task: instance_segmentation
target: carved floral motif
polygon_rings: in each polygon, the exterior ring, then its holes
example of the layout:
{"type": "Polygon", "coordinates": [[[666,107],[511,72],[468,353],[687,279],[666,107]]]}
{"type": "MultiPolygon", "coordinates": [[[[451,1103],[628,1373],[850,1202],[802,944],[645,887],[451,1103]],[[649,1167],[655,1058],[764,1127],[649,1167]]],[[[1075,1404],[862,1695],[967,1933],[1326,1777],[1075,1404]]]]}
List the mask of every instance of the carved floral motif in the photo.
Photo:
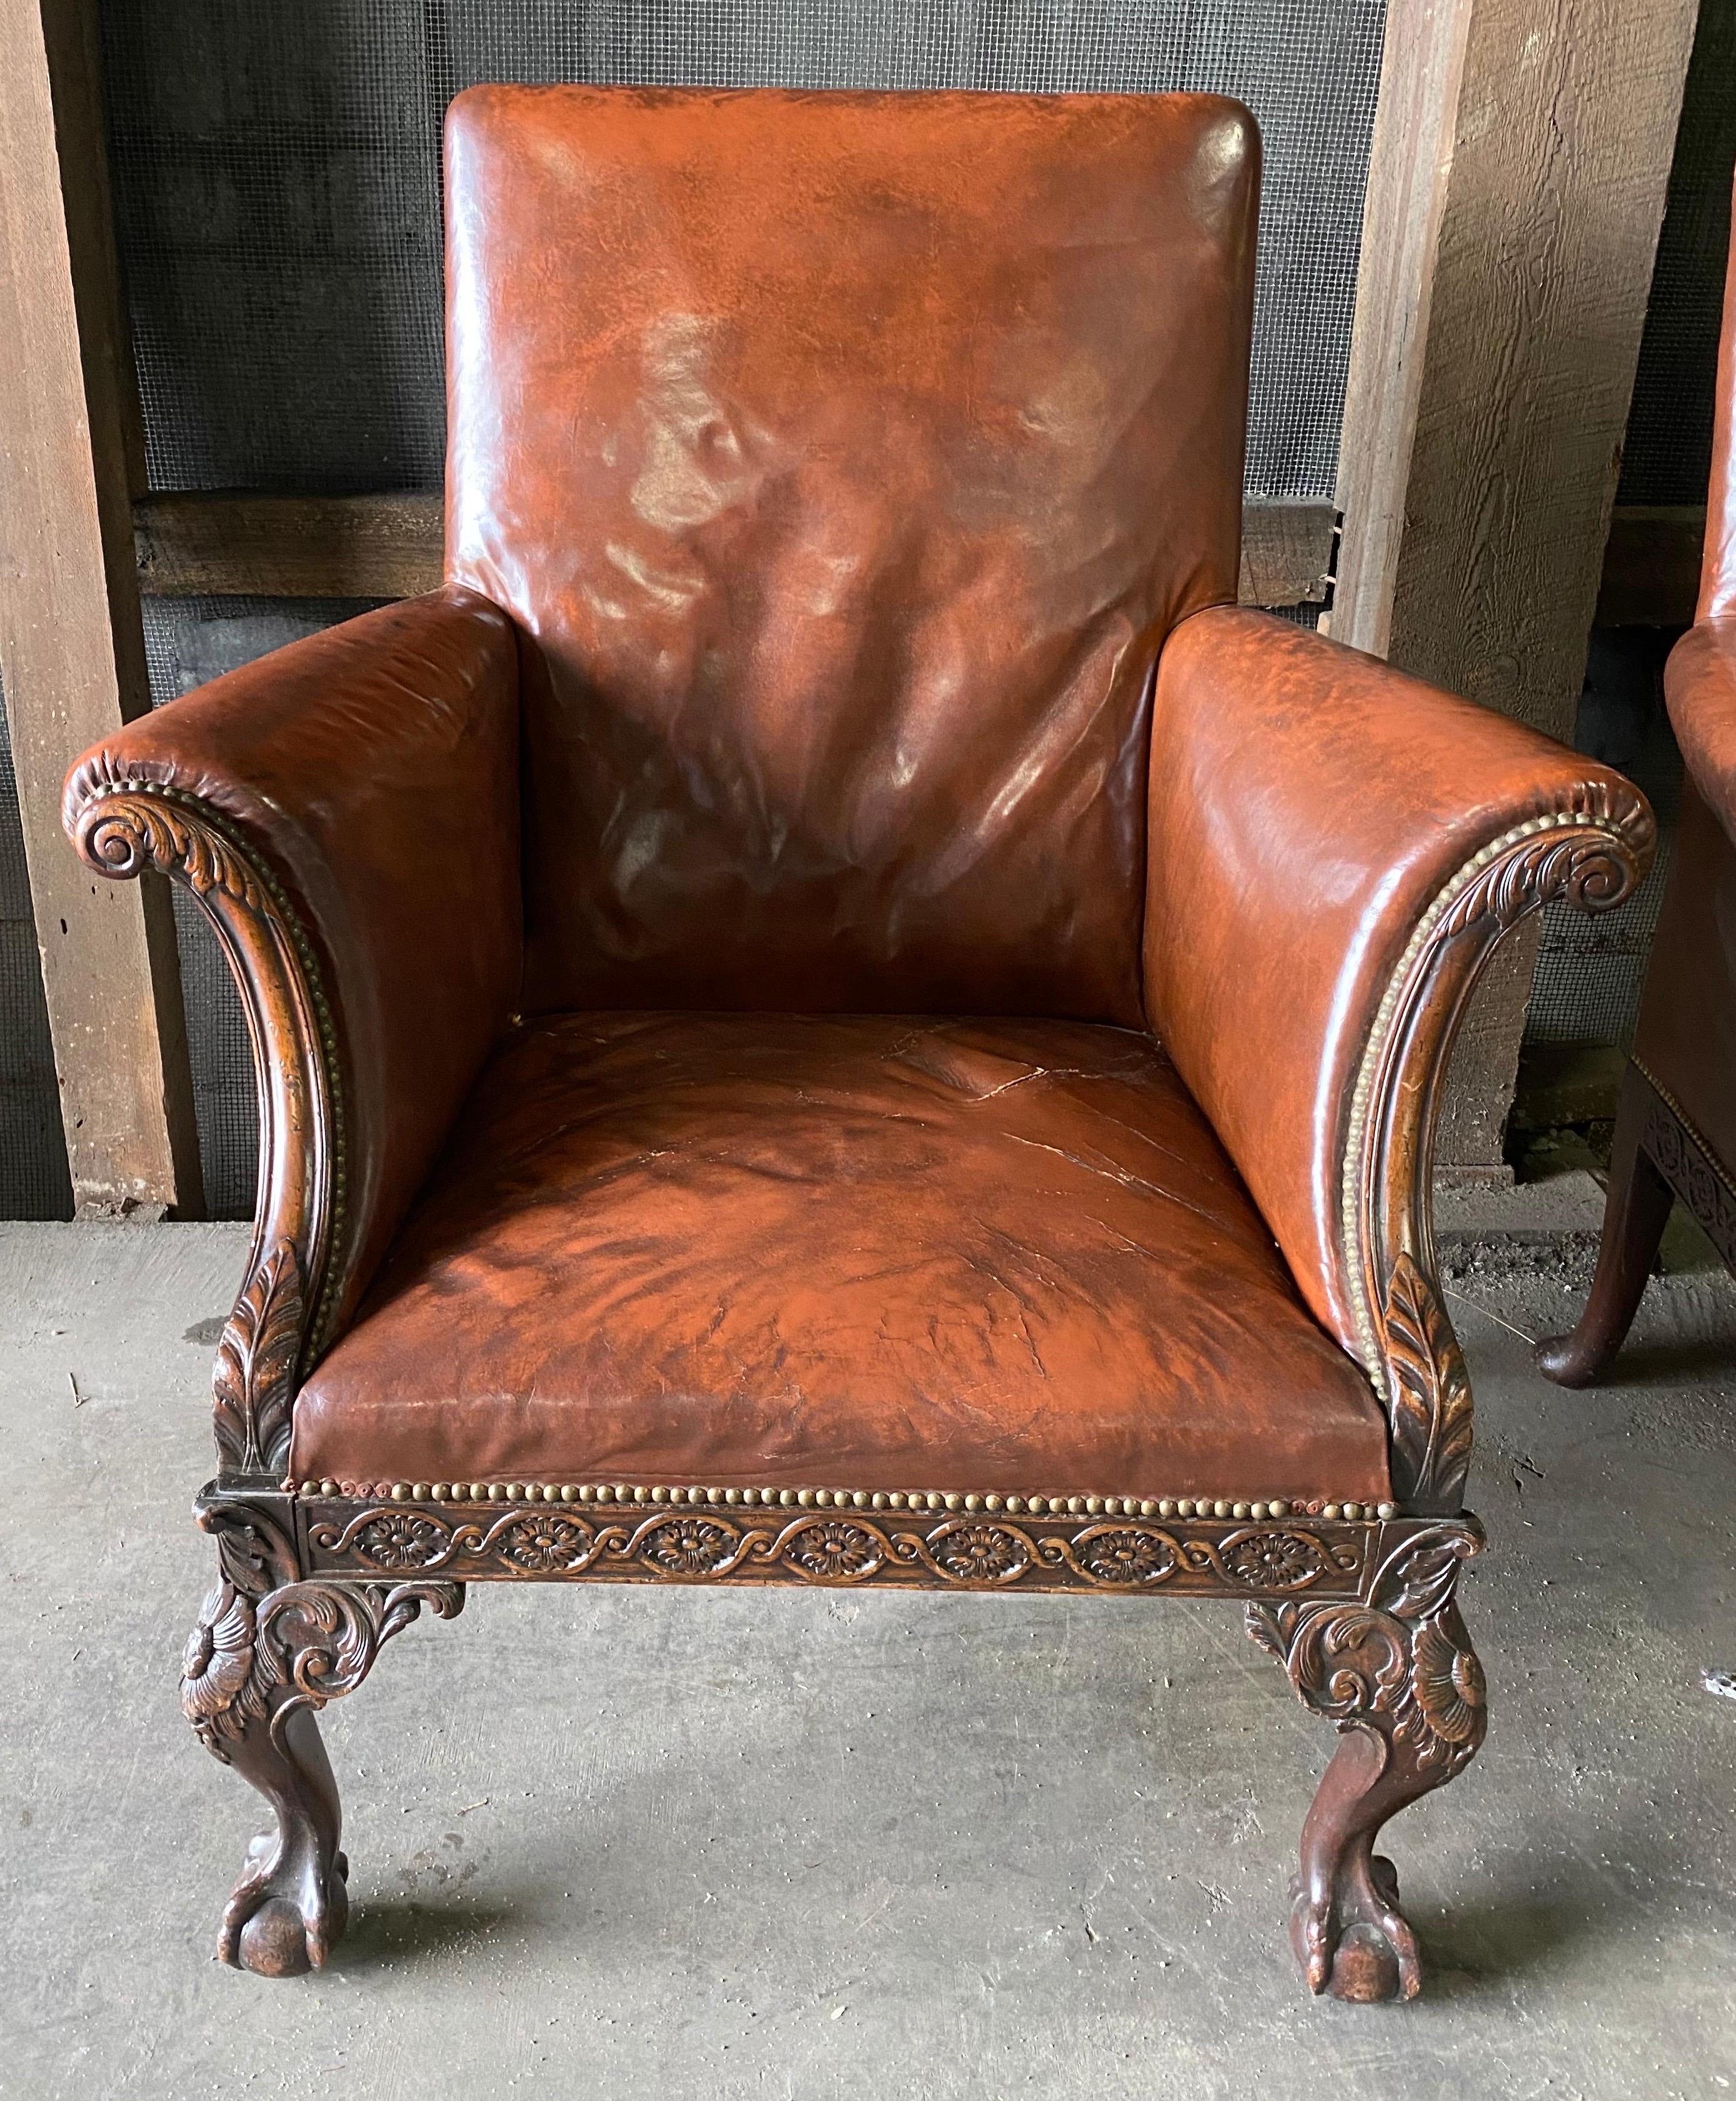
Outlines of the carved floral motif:
{"type": "Polygon", "coordinates": [[[678,1518],[654,1524],[640,1542],[639,1550],[643,1559],[672,1577],[691,1577],[715,1574],[730,1563],[740,1538],[733,1528],[700,1518],[678,1518]]]}
{"type": "Polygon", "coordinates": [[[386,1511],[369,1522],[362,1537],[364,1554],[369,1560],[382,1569],[402,1570],[425,1568],[441,1559],[448,1542],[442,1528],[410,1512],[386,1511]]]}
{"type": "Polygon", "coordinates": [[[946,1573],[963,1582],[993,1582],[1001,1581],[1027,1567],[1031,1559],[1029,1543],[1023,1535],[1006,1527],[982,1524],[945,1528],[930,1545],[935,1560],[946,1573]]]}
{"type": "Polygon", "coordinates": [[[311,1518],[308,1537],[316,1568],[334,1572],[448,1571],[462,1577],[632,1576],[685,1581],[769,1579],[782,1572],[819,1585],[930,1582],[937,1586],[1061,1587],[1127,1590],[1169,1586],[1204,1594],[1353,1593],[1363,1572],[1371,1528],[1314,1523],[1209,1524],[1088,1523],[1056,1531],[1038,1520],[937,1516],[895,1527],[878,1518],[806,1515],[761,1521],[731,1515],[581,1513],[572,1506],[470,1516],[441,1505],[391,1506],[311,1518]]]}
{"type": "Polygon", "coordinates": [[[584,1565],[593,1542],[586,1528],[554,1514],[537,1514],[514,1520],[498,1535],[498,1550],[514,1566],[529,1573],[554,1572],[584,1565]]]}
{"type": "Polygon", "coordinates": [[[785,1559],[808,1577],[822,1582],[858,1580],[879,1567],[885,1559],[881,1541],[864,1526],[828,1519],[799,1528],[785,1550],[785,1559]]]}
{"type": "Polygon", "coordinates": [[[1080,1561],[1098,1581],[1112,1585],[1138,1586],[1159,1581],[1173,1572],[1177,1559],[1168,1540],[1160,1533],[1134,1528],[1098,1529],[1092,1538],[1077,1550],[1080,1561]]]}

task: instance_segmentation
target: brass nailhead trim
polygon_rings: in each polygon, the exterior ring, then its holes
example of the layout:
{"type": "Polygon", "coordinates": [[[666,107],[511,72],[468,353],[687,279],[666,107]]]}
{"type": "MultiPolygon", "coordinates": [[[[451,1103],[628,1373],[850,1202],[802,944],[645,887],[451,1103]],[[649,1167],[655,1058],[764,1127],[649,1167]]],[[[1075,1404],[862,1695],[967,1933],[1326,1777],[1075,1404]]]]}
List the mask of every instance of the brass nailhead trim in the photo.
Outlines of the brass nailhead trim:
{"type": "Polygon", "coordinates": [[[911,1511],[926,1513],[989,1512],[1062,1517],[1191,1518],[1257,1521],[1303,1517],[1356,1522],[1394,1518],[1398,1513],[1395,1503],[1274,1499],[1234,1500],[1203,1497],[1145,1498],[1115,1496],[1025,1497],[1017,1494],[705,1487],[607,1484],[358,1482],[329,1479],[285,1482],[285,1489],[307,1498],[472,1504],[532,1502],[622,1506],[691,1506],[911,1511]]]}

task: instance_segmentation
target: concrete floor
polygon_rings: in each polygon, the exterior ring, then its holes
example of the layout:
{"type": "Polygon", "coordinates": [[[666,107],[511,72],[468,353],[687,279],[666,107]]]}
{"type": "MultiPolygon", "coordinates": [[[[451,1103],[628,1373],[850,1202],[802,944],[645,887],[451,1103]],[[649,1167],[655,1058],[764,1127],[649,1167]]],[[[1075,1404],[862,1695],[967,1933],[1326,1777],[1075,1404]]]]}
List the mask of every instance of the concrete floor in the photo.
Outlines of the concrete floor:
{"type": "Polygon", "coordinates": [[[1698,2096],[1736,2090],[1736,1703],[1702,1688],[1703,1667],[1736,1665],[1736,1291],[1707,1273],[1654,1284],[1620,1384],[1575,1398],[1534,1375],[1520,1334],[1561,1325],[1583,1280],[1583,1257],[1456,1255],[1456,1310],[1478,1388],[1481,1434],[1473,1498],[1493,1541],[1465,1586],[1496,1710],[1486,1751],[1457,1784],[1403,1816],[1388,1833],[1432,1969],[1425,1997],[1407,2008],[1355,2009],[1305,1997],[1279,1925],[1299,1825],[1330,1743],[1222,1604],[582,1588],[483,1590],[458,1623],[414,1628],[324,1723],[347,1799],[355,1923],[324,1975],[271,1984],[215,1966],[210,1936],[255,1820],[254,1797],[197,1748],[176,1710],[177,1661],[211,1558],[184,1512],[206,1466],[209,1339],[229,1302],[245,1246],[239,1227],[0,1227],[0,1447],[11,1454],[0,1568],[0,1711],[6,1718],[0,2093],[32,2097],[329,2094],[406,2101],[513,2094],[688,2097],[1085,2097],[1698,2096]]]}

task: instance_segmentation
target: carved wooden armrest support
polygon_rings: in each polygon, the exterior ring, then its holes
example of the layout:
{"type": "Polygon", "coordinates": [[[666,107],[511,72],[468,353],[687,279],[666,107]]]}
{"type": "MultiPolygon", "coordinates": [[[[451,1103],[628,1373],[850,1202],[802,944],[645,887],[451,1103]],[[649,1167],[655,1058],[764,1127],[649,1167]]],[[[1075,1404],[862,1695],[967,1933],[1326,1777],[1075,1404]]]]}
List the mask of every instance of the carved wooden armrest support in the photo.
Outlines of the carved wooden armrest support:
{"type": "Polygon", "coordinates": [[[186,885],[212,922],[240,992],[253,1051],[260,1117],[259,1192],[254,1239],[238,1298],[222,1338],[214,1371],[214,1433],[223,1476],[281,1477],[288,1461],[293,1396],[329,1332],[345,1217],[344,1098],[333,1015],[310,935],[282,883],[227,820],[210,805],[177,789],[117,772],[100,757],[87,763],[68,785],[68,828],[84,861],[99,874],[124,880],[152,868],[186,885]]]}
{"type": "Polygon", "coordinates": [[[1342,1171],[1342,1232],[1359,1354],[1391,1418],[1394,1488],[1402,1509],[1424,1515],[1459,1511],[1472,1444],[1472,1400],[1463,1360],[1438,1289],[1431,1207],[1436,1118],[1455,1038],[1478,980],[1500,942],[1523,919],[1557,898],[1588,913],[1611,909],[1629,896],[1651,860],[1655,826],[1644,798],[1616,778],[1578,784],[1553,811],[1532,817],[1486,844],[1457,869],[1421,917],[1386,987],[1358,1068],[1342,1171]]]}

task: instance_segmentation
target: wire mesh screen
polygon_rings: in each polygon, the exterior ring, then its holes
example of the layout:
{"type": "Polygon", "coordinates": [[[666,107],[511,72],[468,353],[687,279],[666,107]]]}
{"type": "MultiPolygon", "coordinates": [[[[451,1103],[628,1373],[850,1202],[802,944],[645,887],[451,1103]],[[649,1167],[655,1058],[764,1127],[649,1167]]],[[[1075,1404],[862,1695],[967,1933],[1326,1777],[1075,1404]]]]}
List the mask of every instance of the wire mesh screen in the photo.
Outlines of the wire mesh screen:
{"type": "Polygon", "coordinates": [[[959,0],[925,7],[898,0],[428,0],[418,7],[356,0],[258,0],[245,8],[211,8],[205,0],[104,0],[103,12],[118,234],[132,307],[152,487],[342,490],[437,485],[443,449],[438,134],[444,104],[462,86],[484,80],[1098,91],[1210,89],[1240,95],[1261,118],[1266,147],[1248,482],[1257,495],[1329,496],[1333,485],[1370,135],[1378,80],[1385,0],[959,0]]]}
{"type": "Polygon", "coordinates": [[[72,1215],[72,1192],[62,1131],[57,1077],[44,997],[3,692],[0,692],[0,1219],[61,1219],[72,1215]]]}
{"type": "Polygon", "coordinates": [[[1714,383],[1725,273],[1729,241],[1732,169],[1736,159],[1736,7],[1728,0],[1706,0],[1701,9],[1688,77],[1627,431],[1619,500],[1632,504],[1694,504],[1704,502],[1709,479],[1714,383]]]}

